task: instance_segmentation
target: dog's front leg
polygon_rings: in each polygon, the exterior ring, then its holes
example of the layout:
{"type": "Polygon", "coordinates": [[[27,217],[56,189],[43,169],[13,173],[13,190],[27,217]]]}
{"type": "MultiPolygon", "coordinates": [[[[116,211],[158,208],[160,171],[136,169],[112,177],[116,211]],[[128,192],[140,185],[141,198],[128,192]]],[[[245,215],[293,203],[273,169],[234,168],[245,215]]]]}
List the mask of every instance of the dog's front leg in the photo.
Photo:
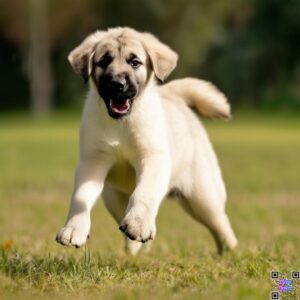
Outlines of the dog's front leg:
{"type": "Polygon", "coordinates": [[[168,189],[170,173],[170,163],[167,155],[155,154],[142,160],[140,165],[137,169],[137,185],[129,200],[128,206],[126,210],[125,216],[120,226],[120,230],[124,232],[130,239],[142,242],[145,242],[151,239],[154,239],[156,231],[155,220],[159,206],[168,189]]]}
{"type": "Polygon", "coordinates": [[[65,225],[58,233],[56,237],[56,241],[64,245],[71,245],[77,247],[79,247],[85,243],[89,235],[90,227],[91,223],[90,218],[90,213],[93,206],[103,189],[104,181],[111,164],[108,159],[92,158],[81,159],[76,170],[75,176],[74,189],[68,216],[65,225]]]}

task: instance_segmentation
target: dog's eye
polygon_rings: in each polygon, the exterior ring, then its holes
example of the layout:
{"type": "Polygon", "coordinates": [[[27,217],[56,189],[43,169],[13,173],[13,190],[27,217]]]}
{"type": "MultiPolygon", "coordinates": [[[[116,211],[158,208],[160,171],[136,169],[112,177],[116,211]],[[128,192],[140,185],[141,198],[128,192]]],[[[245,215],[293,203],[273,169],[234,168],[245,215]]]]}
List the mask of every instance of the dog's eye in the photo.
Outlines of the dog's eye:
{"type": "Polygon", "coordinates": [[[136,69],[141,65],[143,64],[137,59],[133,59],[128,62],[132,67],[132,68],[136,69]]]}
{"type": "Polygon", "coordinates": [[[99,66],[104,69],[105,68],[112,62],[112,57],[108,55],[106,55],[102,57],[98,63],[98,67],[99,66]]]}

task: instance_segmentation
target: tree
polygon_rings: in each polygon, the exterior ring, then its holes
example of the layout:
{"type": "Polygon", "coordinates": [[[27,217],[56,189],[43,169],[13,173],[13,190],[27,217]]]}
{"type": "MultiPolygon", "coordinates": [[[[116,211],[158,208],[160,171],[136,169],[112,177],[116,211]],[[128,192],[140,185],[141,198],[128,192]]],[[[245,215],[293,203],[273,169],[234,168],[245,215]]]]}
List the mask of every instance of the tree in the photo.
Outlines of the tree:
{"type": "Polygon", "coordinates": [[[30,103],[31,111],[37,115],[42,115],[50,112],[53,105],[54,83],[51,67],[51,56],[56,49],[61,52],[61,45],[60,41],[65,41],[71,31],[73,37],[90,26],[87,15],[89,14],[88,8],[89,1],[81,0],[11,0],[13,1],[0,0],[0,34],[6,40],[15,45],[19,52],[22,59],[23,69],[28,79],[30,90],[30,103]]]}
{"type": "Polygon", "coordinates": [[[53,83],[50,59],[50,50],[48,30],[48,5],[47,0],[30,0],[30,29],[29,52],[28,50],[29,58],[29,72],[31,96],[31,109],[34,114],[41,115],[49,113],[52,107],[53,83]]]}

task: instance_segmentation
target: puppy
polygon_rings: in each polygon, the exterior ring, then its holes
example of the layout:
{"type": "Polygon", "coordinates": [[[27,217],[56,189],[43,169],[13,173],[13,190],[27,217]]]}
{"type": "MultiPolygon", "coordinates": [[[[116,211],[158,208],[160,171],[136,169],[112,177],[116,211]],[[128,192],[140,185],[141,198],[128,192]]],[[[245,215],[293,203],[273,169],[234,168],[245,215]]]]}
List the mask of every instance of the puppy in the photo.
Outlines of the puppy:
{"type": "Polygon", "coordinates": [[[151,34],[138,32],[129,28],[114,28],[107,31],[98,31],[90,35],[76,48],[70,53],[68,59],[75,72],[83,77],[84,81],[90,83],[90,90],[84,108],[80,131],[80,157],[75,176],[75,181],[69,213],[65,225],[58,233],[56,239],[60,244],[78,247],[84,244],[89,236],[91,223],[90,216],[91,210],[98,197],[102,194],[105,205],[119,225],[119,229],[125,234],[125,246],[133,255],[138,252],[142,244],[155,238],[156,230],[155,220],[162,200],[170,193],[178,195],[178,201],[190,215],[208,228],[214,237],[219,254],[224,248],[232,249],[238,244],[225,211],[226,192],[217,159],[205,130],[201,123],[190,107],[193,107],[205,117],[226,119],[230,117],[230,107],[224,95],[208,82],[190,78],[175,80],[163,85],[157,84],[164,81],[176,66],[177,54],[151,34]]]}

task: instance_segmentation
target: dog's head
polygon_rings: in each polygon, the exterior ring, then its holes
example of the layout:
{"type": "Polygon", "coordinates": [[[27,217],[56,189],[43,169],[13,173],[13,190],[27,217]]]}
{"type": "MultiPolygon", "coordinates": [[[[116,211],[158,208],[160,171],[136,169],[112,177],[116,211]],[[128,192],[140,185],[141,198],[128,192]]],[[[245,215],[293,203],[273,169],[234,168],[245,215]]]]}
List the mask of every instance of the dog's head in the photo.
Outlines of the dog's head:
{"type": "Polygon", "coordinates": [[[85,82],[92,80],[96,87],[100,96],[105,102],[109,115],[114,118],[121,118],[129,114],[135,98],[139,96],[147,84],[153,72],[158,80],[163,81],[166,79],[175,67],[177,62],[177,54],[152,35],[148,33],[141,33],[129,28],[117,28],[106,31],[97,31],[89,36],[77,47],[69,54],[68,59],[72,66],[75,72],[81,75],[85,82]]]}

